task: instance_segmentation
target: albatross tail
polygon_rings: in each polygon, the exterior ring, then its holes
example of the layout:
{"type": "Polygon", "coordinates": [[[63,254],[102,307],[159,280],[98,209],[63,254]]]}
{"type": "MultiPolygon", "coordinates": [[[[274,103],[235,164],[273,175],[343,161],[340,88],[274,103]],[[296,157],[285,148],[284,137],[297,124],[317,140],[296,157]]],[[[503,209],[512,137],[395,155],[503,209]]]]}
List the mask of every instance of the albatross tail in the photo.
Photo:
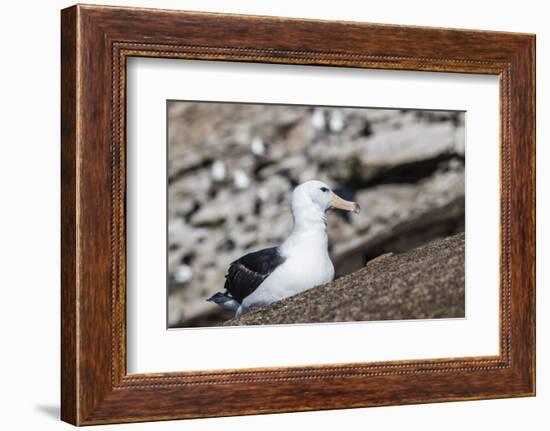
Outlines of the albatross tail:
{"type": "Polygon", "coordinates": [[[215,303],[220,307],[227,310],[237,311],[237,310],[241,304],[236,300],[227,294],[227,292],[224,293],[218,292],[208,299],[206,300],[215,303]]]}

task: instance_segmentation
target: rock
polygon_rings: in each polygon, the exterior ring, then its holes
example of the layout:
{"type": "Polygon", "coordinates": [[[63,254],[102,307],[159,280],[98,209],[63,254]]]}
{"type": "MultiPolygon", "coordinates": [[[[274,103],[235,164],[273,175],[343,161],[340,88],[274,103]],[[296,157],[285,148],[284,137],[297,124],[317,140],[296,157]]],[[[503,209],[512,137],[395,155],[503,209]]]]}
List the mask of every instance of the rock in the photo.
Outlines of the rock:
{"type": "Polygon", "coordinates": [[[226,215],[219,211],[217,207],[213,205],[207,205],[192,216],[191,222],[194,226],[199,227],[213,227],[220,226],[226,219],[226,215]]]}
{"type": "Polygon", "coordinates": [[[456,128],[455,133],[455,144],[454,151],[463,158],[465,155],[465,149],[466,143],[465,134],[465,130],[464,126],[460,126],[456,128]]]}
{"type": "Polygon", "coordinates": [[[420,160],[431,159],[439,155],[452,152],[455,139],[453,125],[448,123],[428,124],[419,123],[401,129],[386,131],[365,139],[365,143],[357,142],[363,147],[359,153],[359,158],[362,165],[387,166],[393,166],[401,164],[406,164],[420,160]]]}
{"type": "Polygon", "coordinates": [[[252,311],[238,318],[231,319],[224,324],[228,326],[342,322],[447,318],[459,318],[465,316],[465,283],[464,260],[465,247],[464,233],[434,242],[403,254],[393,255],[385,255],[369,262],[363,269],[334,281],[264,307],[252,311]]]}
{"type": "Polygon", "coordinates": [[[358,194],[356,199],[363,209],[360,214],[352,216],[351,223],[357,228],[340,235],[340,240],[334,244],[332,251],[333,259],[338,275],[344,274],[356,267],[381,254],[391,251],[404,251],[436,238],[453,234],[464,230],[464,205],[465,187],[463,170],[455,171],[439,172],[415,185],[407,184],[381,185],[358,194]]]}
{"type": "Polygon", "coordinates": [[[357,139],[343,148],[336,145],[328,150],[319,144],[309,153],[327,162],[329,175],[343,183],[367,185],[377,180],[388,181],[390,176],[397,177],[407,175],[413,175],[415,170],[429,169],[431,165],[435,166],[443,160],[449,160],[456,152],[454,147],[460,147],[455,132],[455,126],[449,123],[438,123],[434,124],[414,124],[406,128],[394,130],[387,130],[371,137],[357,139]]]}

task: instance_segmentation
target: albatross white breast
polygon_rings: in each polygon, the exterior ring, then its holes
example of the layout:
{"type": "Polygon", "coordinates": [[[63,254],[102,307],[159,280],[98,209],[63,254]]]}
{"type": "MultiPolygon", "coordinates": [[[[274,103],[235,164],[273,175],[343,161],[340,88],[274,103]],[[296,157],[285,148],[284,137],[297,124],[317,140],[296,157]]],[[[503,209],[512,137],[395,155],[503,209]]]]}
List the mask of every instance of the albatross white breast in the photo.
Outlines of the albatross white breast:
{"type": "Polygon", "coordinates": [[[287,239],[279,247],[268,248],[250,253],[231,263],[226,275],[225,292],[213,295],[208,301],[213,301],[223,308],[234,310],[237,317],[253,308],[264,306],[322,284],[332,281],[334,277],[334,268],[328,253],[327,221],[326,212],[330,209],[337,208],[358,213],[360,208],[357,203],[344,200],[338,196],[322,181],[309,181],[300,185],[293,190],[291,207],[294,223],[292,231],[287,239]]]}

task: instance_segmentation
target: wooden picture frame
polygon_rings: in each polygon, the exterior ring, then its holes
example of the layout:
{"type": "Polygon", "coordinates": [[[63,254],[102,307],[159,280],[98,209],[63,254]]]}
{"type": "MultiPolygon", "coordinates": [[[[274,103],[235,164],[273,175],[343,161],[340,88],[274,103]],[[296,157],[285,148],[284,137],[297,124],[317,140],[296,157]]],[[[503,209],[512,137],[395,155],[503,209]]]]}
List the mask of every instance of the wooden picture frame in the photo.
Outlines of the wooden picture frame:
{"type": "Polygon", "coordinates": [[[535,35],[371,24],[78,5],[62,11],[61,41],[62,173],[62,323],[61,416],[64,421],[78,425],[345,408],[525,396],[534,396],[535,392],[535,35]],[[126,374],[125,269],[125,135],[126,59],[133,56],[309,65],[323,65],[381,69],[492,74],[500,77],[501,183],[500,258],[500,354],[496,356],[237,370],[144,374],[126,374]]]}

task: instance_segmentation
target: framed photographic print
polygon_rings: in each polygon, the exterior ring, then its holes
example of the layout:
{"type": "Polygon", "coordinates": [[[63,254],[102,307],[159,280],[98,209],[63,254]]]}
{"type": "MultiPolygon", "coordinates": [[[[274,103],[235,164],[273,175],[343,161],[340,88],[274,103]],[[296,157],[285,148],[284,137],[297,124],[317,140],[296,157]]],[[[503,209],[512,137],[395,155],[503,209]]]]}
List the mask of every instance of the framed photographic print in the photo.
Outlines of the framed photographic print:
{"type": "Polygon", "coordinates": [[[62,10],[62,420],[81,425],[527,396],[535,395],[535,36],[521,34],[79,5],[62,10]]]}

